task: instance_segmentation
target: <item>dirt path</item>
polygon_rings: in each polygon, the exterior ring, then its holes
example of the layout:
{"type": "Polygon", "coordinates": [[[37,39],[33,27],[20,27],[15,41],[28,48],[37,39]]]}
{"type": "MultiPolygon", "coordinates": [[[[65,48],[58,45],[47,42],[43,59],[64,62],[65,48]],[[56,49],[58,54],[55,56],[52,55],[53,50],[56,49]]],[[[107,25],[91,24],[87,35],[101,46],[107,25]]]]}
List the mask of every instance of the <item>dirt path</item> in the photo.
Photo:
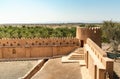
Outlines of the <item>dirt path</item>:
{"type": "Polygon", "coordinates": [[[0,79],[18,79],[18,78],[23,76],[37,63],[37,61],[11,61],[9,62],[0,62],[0,79]]]}

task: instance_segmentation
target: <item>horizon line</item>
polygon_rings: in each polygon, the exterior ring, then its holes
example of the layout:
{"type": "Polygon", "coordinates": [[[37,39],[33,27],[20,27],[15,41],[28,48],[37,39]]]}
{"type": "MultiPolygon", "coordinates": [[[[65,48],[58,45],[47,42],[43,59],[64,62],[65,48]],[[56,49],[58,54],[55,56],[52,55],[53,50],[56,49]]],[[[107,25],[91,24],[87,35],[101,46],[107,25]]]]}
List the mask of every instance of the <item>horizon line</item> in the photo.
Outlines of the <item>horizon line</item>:
{"type": "Polygon", "coordinates": [[[0,23],[0,25],[4,25],[15,24],[81,24],[92,23],[90,24],[99,23],[103,23],[101,22],[41,22],[43,23],[39,22],[20,22],[16,23],[0,23]]]}

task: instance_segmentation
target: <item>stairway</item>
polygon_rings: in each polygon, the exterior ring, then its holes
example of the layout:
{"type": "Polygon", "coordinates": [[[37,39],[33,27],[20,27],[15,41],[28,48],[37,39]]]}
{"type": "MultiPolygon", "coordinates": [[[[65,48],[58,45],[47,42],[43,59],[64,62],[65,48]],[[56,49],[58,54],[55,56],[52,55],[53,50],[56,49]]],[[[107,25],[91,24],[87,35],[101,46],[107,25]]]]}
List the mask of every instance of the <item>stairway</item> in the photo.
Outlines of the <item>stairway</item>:
{"type": "Polygon", "coordinates": [[[84,53],[83,48],[79,48],[77,49],[73,52],[70,54],[69,59],[70,60],[84,60],[84,53]]]}
{"type": "Polygon", "coordinates": [[[68,59],[71,60],[83,60],[84,59],[84,55],[80,54],[76,55],[78,54],[74,55],[73,55],[68,59]]]}
{"type": "Polygon", "coordinates": [[[62,62],[65,63],[79,63],[81,65],[85,65],[84,54],[84,49],[82,48],[77,48],[77,49],[69,54],[70,55],[64,56],[62,58],[62,62]]]}

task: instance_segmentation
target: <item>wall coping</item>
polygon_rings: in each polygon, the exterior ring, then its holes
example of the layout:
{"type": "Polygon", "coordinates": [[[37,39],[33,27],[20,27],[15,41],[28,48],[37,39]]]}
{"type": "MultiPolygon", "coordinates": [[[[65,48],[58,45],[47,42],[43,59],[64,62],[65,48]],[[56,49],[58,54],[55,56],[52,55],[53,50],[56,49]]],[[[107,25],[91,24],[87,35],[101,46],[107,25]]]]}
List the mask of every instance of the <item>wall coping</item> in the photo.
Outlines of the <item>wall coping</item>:
{"type": "Polygon", "coordinates": [[[87,44],[96,52],[100,52],[96,54],[98,54],[104,57],[107,57],[107,54],[94,42],[89,38],[87,38],[87,44]]]}
{"type": "Polygon", "coordinates": [[[93,52],[87,43],[86,45],[85,43],[85,47],[84,48],[89,51],[89,53],[93,59],[94,60],[94,64],[97,65],[98,68],[101,69],[105,69],[105,68],[98,58],[97,57],[93,52]]]}
{"type": "Polygon", "coordinates": [[[85,29],[96,29],[96,30],[101,28],[99,27],[78,27],[76,28],[85,29]]]}
{"type": "Polygon", "coordinates": [[[63,38],[59,37],[61,38],[57,37],[52,37],[48,38],[4,38],[0,39],[1,40],[30,40],[43,39],[47,39],[45,40],[50,39],[54,40],[55,38],[55,40],[58,39],[78,39],[75,37],[61,37],[63,38]]]}

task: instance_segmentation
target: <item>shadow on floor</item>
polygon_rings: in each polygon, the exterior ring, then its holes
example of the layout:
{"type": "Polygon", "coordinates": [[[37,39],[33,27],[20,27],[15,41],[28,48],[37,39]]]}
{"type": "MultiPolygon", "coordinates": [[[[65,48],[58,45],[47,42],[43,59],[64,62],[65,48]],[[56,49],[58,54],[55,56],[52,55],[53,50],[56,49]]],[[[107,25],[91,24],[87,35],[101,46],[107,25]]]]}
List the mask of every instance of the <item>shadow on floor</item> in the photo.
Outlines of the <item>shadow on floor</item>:
{"type": "Polygon", "coordinates": [[[120,78],[114,71],[113,78],[116,79],[120,79],[120,78]]]}

